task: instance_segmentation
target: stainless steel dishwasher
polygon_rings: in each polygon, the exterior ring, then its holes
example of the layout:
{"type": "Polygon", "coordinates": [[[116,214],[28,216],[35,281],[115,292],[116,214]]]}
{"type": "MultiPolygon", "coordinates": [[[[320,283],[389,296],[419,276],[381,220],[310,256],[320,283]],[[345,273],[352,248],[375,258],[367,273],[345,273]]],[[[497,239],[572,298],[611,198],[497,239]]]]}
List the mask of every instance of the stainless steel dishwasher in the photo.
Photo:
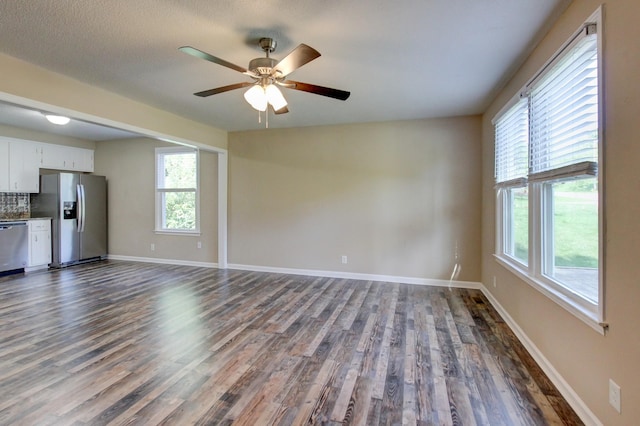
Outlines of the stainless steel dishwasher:
{"type": "Polygon", "coordinates": [[[26,221],[16,221],[14,222],[0,222],[0,272],[8,271],[27,267],[28,255],[28,229],[26,221]]]}

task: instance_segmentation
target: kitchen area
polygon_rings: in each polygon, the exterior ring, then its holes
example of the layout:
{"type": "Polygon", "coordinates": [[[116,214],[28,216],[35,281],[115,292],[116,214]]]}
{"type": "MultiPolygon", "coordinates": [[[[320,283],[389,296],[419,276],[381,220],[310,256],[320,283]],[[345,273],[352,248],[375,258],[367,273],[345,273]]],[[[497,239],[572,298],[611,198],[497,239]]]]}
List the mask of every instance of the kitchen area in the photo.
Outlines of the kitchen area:
{"type": "Polygon", "coordinates": [[[89,149],[0,136],[0,275],[28,272],[54,267],[59,268],[90,260],[100,259],[107,256],[107,186],[105,177],[93,175],[93,150],[89,149]]]}
{"type": "Polygon", "coordinates": [[[52,260],[51,223],[51,217],[30,217],[29,210],[29,194],[22,194],[0,193],[0,274],[23,269],[29,271],[48,267],[52,260]]]}

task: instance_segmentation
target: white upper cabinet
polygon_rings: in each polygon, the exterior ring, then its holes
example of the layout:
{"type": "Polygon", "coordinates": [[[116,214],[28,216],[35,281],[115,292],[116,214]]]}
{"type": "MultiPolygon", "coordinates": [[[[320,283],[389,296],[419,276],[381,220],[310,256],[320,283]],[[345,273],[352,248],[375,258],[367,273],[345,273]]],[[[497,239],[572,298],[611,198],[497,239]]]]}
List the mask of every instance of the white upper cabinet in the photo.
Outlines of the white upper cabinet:
{"type": "Polygon", "coordinates": [[[50,169],[64,169],[65,163],[65,149],[67,147],[50,144],[42,143],[41,146],[41,162],[40,167],[50,169]]]}
{"type": "Polygon", "coordinates": [[[35,193],[39,192],[39,153],[38,144],[33,142],[23,140],[7,138],[0,138],[0,180],[0,190],[6,192],[12,192],[35,193]]]}
{"type": "Polygon", "coordinates": [[[88,172],[93,172],[93,150],[80,148],[42,143],[41,148],[42,154],[40,167],[44,168],[69,171],[88,172]]]}
{"type": "Polygon", "coordinates": [[[83,154],[82,155],[83,159],[82,163],[83,169],[83,171],[89,172],[93,172],[94,170],[94,150],[88,149],[82,149],[83,154]]]}
{"type": "Polygon", "coordinates": [[[67,146],[36,142],[26,140],[9,138],[0,136],[0,192],[39,193],[39,169],[44,168],[64,171],[83,172],[94,172],[94,151],[90,149],[79,148],[67,146]]]}
{"type": "Polygon", "coordinates": [[[17,192],[34,193],[39,192],[39,150],[37,144],[32,142],[20,140],[11,141],[9,147],[10,153],[9,157],[10,165],[10,190],[17,192]]]}

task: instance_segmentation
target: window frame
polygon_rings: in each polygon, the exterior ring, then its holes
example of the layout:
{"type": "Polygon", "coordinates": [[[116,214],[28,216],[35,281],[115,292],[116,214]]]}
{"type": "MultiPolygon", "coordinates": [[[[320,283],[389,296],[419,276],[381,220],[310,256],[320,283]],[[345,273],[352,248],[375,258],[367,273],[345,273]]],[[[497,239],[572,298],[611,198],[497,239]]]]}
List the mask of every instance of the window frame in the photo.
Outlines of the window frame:
{"type": "Polygon", "coordinates": [[[516,185],[505,183],[496,185],[496,243],[494,256],[496,261],[601,334],[605,333],[607,326],[605,319],[604,247],[605,235],[604,221],[605,213],[603,176],[604,130],[603,45],[602,11],[599,7],[585,22],[534,76],[527,83],[522,90],[501,109],[492,121],[494,124],[523,98],[529,96],[528,90],[545,75],[548,70],[571,49],[575,41],[588,25],[595,24],[597,29],[598,111],[598,171],[596,175],[598,186],[598,302],[594,303],[588,299],[573,292],[552,277],[546,274],[548,262],[552,261],[553,252],[549,250],[549,239],[553,237],[553,228],[548,222],[554,218],[551,200],[552,192],[549,188],[554,182],[580,179],[589,173],[575,174],[571,176],[554,179],[533,179],[524,184],[516,185]],[[528,266],[506,252],[506,239],[509,225],[508,190],[520,186],[529,187],[529,251],[528,266]]]}
{"type": "Polygon", "coordinates": [[[157,234],[184,235],[189,235],[200,236],[200,162],[199,149],[185,146],[178,147],[159,147],[155,148],[155,228],[154,232],[157,234]],[[196,170],[196,188],[160,188],[159,183],[159,172],[164,166],[164,159],[166,155],[185,154],[191,154],[192,152],[195,156],[196,170]],[[184,192],[191,192],[195,194],[195,229],[187,229],[167,228],[162,226],[164,221],[165,213],[163,204],[164,194],[171,193],[181,193],[184,192]]]}
{"type": "MultiPolygon", "coordinates": [[[[513,253],[511,253],[511,245],[515,243],[514,238],[513,209],[512,211],[513,199],[513,195],[511,191],[522,188],[528,188],[527,183],[504,186],[497,188],[497,210],[502,213],[496,215],[496,228],[502,232],[496,232],[496,254],[500,254],[515,264],[520,268],[527,268],[530,262],[529,258],[530,248],[530,243],[528,249],[528,257],[526,263],[517,257],[515,253],[515,246],[513,249],[513,253]]],[[[528,216],[528,226],[530,229],[530,221],[528,216]]],[[[529,199],[528,208],[530,203],[529,199]]]]}

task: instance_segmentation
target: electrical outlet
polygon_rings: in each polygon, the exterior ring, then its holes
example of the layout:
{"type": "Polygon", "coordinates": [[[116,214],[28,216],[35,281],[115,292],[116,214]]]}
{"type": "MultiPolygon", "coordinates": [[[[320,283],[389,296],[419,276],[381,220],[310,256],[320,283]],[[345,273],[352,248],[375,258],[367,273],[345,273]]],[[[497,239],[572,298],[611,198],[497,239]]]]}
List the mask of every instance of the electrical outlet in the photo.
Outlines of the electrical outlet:
{"type": "Polygon", "coordinates": [[[609,403],[615,408],[618,413],[621,413],[621,390],[620,386],[616,384],[613,380],[609,379],[609,403]]]}
{"type": "Polygon", "coordinates": [[[341,258],[341,260],[342,264],[346,264],[348,263],[348,259],[346,255],[343,255],[341,258]]]}
{"type": "Polygon", "coordinates": [[[493,276],[493,287],[496,288],[497,286],[497,281],[496,276],[493,276]]]}
{"type": "Polygon", "coordinates": [[[197,248],[200,249],[202,248],[202,244],[201,241],[198,241],[197,244],[197,248]]]}
{"type": "Polygon", "coordinates": [[[150,244],[150,249],[151,251],[155,251],[155,244],[153,243],[150,244]]]}

